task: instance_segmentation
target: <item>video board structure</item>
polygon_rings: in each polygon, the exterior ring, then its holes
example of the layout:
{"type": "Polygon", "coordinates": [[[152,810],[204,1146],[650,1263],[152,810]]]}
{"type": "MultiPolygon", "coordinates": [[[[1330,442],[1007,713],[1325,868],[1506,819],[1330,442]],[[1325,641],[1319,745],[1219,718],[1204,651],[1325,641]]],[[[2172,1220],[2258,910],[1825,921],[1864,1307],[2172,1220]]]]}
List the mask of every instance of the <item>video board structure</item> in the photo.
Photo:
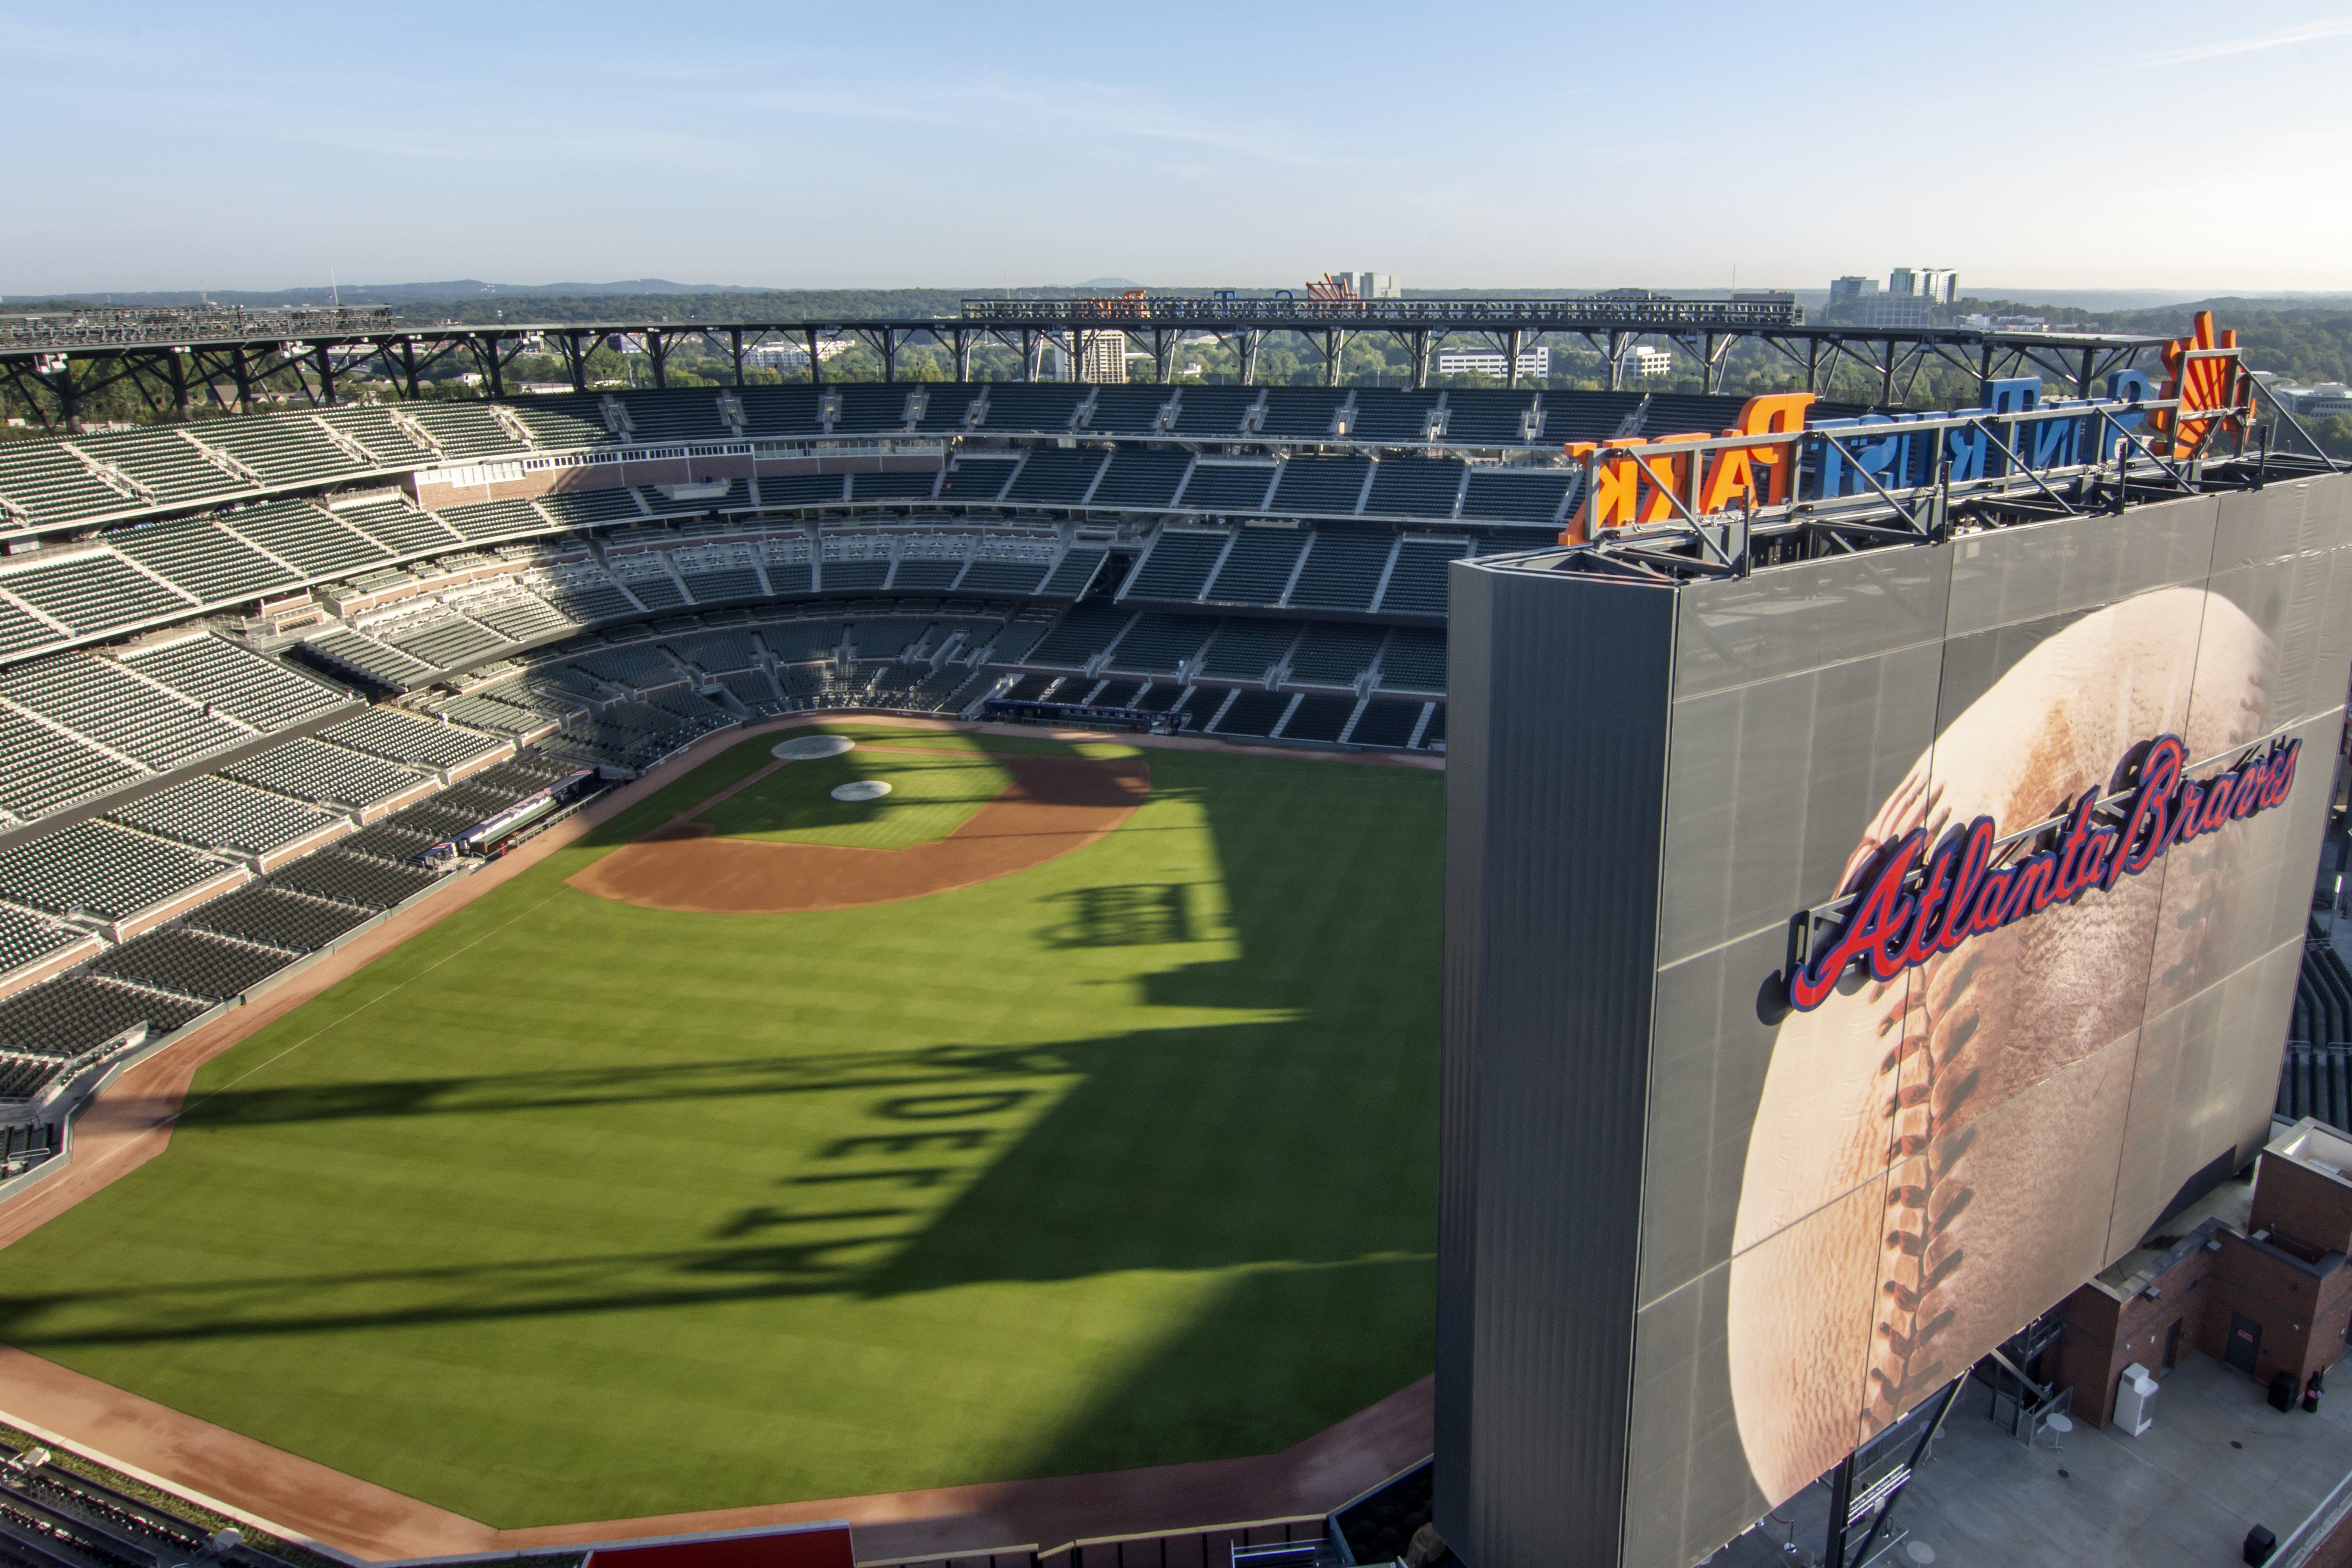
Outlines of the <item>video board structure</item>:
{"type": "Polygon", "coordinates": [[[2352,478],[2326,471],[2280,481],[2243,468],[2098,511],[2042,505],[1997,526],[1885,531],[1862,549],[1696,573],[1592,568],[1600,545],[1453,567],[1439,1405],[1439,1530],[1470,1565],[1696,1563],[2131,1247],[2166,1215],[2252,1159],[2266,1134],[2352,666],[2352,478]]]}

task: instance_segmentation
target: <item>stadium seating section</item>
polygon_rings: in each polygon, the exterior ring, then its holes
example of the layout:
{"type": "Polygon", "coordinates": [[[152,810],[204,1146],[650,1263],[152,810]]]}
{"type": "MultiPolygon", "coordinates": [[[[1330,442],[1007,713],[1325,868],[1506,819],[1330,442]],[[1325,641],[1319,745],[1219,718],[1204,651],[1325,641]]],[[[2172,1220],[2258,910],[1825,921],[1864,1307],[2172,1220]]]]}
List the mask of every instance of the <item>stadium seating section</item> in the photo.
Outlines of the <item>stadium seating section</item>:
{"type": "MultiPolygon", "coordinates": [[[[1559,442],[1724,427],[1738,399],[1518,390],[1106,385],[1013,383],[696,388],[319,409],[0,443],[0,1102],[38,1102],[130,1045],[195,1020],[434,887],[445,874],[436,850],[517,799],[583,767],[626,778],[719,728],[847,706],[972,716],[1003,695],[1181,715],[1192,731],[1254,743],[1442,750],[1448,570],[1461,556],[1549,540],[1576,504],[1579,470],[1556,460],[1559,442]]],[[[0,1155],[6,1171],[51,1151],[16,1118],[0,1155]]]]}

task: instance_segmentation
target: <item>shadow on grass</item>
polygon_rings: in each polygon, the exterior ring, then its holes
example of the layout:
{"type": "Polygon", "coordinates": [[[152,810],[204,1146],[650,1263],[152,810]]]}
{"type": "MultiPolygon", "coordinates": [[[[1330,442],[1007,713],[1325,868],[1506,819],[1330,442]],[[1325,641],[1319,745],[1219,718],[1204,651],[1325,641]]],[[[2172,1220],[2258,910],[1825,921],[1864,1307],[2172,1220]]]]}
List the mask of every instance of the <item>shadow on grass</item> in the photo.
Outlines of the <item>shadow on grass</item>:
{"type": "MultiPolygon", "coordinates": [[[[32,1351],[638,1311],[822,1294],[888,1298],[983,1282],[1066,1280],[1126,1271],[1231,1272],[1211,1306],[1140,1357],[1127,1380],[1045,1440],[1030,1474],[1228,1452],[1273,1409],[1298,1436],[1412,1380],[1430,1361],[1435,1223],[1437,784],[1425,774],[1169,752],[1152,759],[1169,797],[1198,803],[1213,840],[1235,956],[1144,976],[1144,997],[1157,1006],[1249,1009],[1264,1019],[1011,1047],[940,1043],[907,1049],[220,1091],[192,1106],[184,1126],[195,1131],[385,1117],[493,1116],[775,1095],[870,1091],[866,1135],[819,1149],[778,1181],[772,1200],[745,1205],[675,1247],[541,1259],[183,1283],[92,1292],[0,1286],[0,1339],[32,1351]],[[1050,1091],[1050,1108],[1016,1131],[1003,1117],[1050,1091]]],[[[1212,933],[1202,893],[1182,883],[1082,888],[1061,897],[1046,951],[1195,941],[1212,933]]],[[[607,823],[591,842],[623,843],[766,763],[764,736],[607,823]]]]}

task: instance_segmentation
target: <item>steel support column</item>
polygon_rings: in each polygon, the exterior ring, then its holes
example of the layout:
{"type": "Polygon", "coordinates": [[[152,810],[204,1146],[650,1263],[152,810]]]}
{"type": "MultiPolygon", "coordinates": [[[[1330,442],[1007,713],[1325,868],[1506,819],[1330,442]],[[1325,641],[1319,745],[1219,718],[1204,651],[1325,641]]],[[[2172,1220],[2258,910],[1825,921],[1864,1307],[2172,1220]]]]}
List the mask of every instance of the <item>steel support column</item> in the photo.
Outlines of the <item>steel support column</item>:
{"type": "Polygon", "coordinates": [[[880,330],[880,346],[885,383],[896,383],[897,358],[899,343],[896,328],[886,326],[880,330]]]}
{"type": "Polygon", "coordinates": [[[1624,333],[1613,328],[1607,331],[1606,365],[1606,389],[1612,393],[1622,391],[1623,342],[1624,333]]]}
{"type": "Polygon", "coordinates": [[[823,384],[822,359],[819,352],[820,339],[818,328],[810,325],[804,331],[809,361],[812,385],[823,384]]]}
{"type": "Polygon", "coordinates": [[[1244,327],[1239,331],[1237,353],[1241,384],[1255,384],[1259,352],[1265,334],[1261,330],[1244,327]]]}
{"type": "Polygon", "coordinates": [[[252,369],[247,347],[240,343],[234,349],[231,361],[232,375],[236,387],[236,411],[241,415],[252,412],[252,369]]]}
{"type": "Polygon", "coordinates": [[[186,363],[178,353],[167,353],[162,359],[173,395],[174,421],[185,423],[190,414],[190,393],[186,363]]]}
{"type": "Polygon", "coordinates": [[[969,383],[971,376],[971,334],[961,329],[955,329],[951,334],[955,380],[969,383]]]}
{"type": "Polygon", "coordinates": [[[744,352],[741,329],[738,327],[730,330],[730,351],[733,372],[733,384],[740,388],[744,384],[744,352]]]}
{"type": "Polygon", "coordinates": [[[315,352],[320,385],[320,402],[323,406],[332,407],[338,404],[333,360],[331,347],[323,342],[316,345],[315,352]]]}

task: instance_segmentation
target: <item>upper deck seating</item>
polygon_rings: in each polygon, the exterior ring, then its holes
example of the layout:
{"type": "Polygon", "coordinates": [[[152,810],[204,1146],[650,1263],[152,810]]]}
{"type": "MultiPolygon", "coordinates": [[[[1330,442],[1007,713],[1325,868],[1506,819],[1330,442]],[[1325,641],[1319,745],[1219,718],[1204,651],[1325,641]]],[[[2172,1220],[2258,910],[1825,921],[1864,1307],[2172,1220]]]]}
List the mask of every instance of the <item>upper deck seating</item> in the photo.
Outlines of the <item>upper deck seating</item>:
{"type": "Polygon", "coordinates": [[[1315,441],[1337,438],[1334,430],[1335,419],[1351,394],[1345,388],[1274,387],[1267,391],[1265,408],[1259,424],[1259,434],[1267,437],[1315,441]]]}
{"type": "Polygon", "coordinates": [[[1310,623],[1291,656],[1291,679],[1294,682],[1336,686],[1350,685],[1372,665],[1387,635],[1382,627],[1339,623],[1310,623]]]}
{"type": "Polygon", "coordinates": [[[1370,611],[1395,542],[1391,535],[1318,528],[1290,593],[1288,603],[1295,607],[1370,611]]]}
{"type": "Polygon", "coordinates": [[[1069,431],[1078,405],[1089,389],[1079,384],[1052,383],[999,383],[991,384],[981,428],[994,431],[1062,434],[1069,431]]]}
{"type": "Polygon", "coordinates": [[[254,731],[213,715],[198,704],[141,679],[122,665],[84,654],[70,652],[16,667],[0,676],[0,698],[159,773],[253,738],[254,731]]]}
{"type": "Polygon", "coordinates": [[[1280,512],[1350,515],[1355,513],[1374,466],[1360,457],[1328,458],[1293,458],[1283,464],[1269,510],[1280,512]]]}
{"type": "Polygon", "coordinates": [[[72,636],[80,637],[167,617],[196,608],[195,599],[151,577],[110,552],[82,555],[46,564],[37,563],[0,574],[0,590],[53,620],[62,623],[72,636]]]}
{"type": "Polygon", "coordinates": [[[1580,471],[1573,468],[1500,468],[1475,467],[1469,475],[1462,508],[1463,518],[1549,524],[1557,520],[1569,495],[1580,480],[1580,471]]]}
{"type": "Polygon", "coordinates": [[[1093,434],[1149,435],[1157,432],[1172,390],[1156,385],[1109,385],[1097,387],[1094,408],[1085,428],[1093,434]]]}
{"type": "Polygon", "coordinates": [[[632,391],[614,395],[625,414],[632,441],[640,445],[721,442],[733,438],[733,428],[722,418],[716,391],[708,387],[670,391],[632,391]]]}
{"type": "Polygon", "coordinates": [[[941,500],[968,505],[994,500],[1021,463],[1017,458],[962,457],[957,459],[939,479],[938,494],[941,500]]]}
{"type": "Polygon", "coordinates": [[[1122,590],[1121,597],[1189,603],[1197,602],[1211,573],[1234,536],[1223,531],[1204,531],[1187,529],[1162,528],[1122,590]]]}
{"type": "Polygon", "coordinates": [[[328,826],[332,820],[314,806],[213,774],[202,774],[161,792],[110,809],[107,815],[114,820],[152,834],[210,850],[260,856],[291,846],[328,826]]]}
{"type": "Polygon", "coordinates": [[[1266,508],[1266,499],[1279,468],[1272,462],[1213,460],[1204,459],[1194,462],[1177,504],[1185,510],[1216,513],[1264,511],[1266,508]]]}
{"type": "Polygon", "coordinates": [[[1234,538],[1233,547],[1198,597],[1213,603],[1277,605],[1311,537],[1307,530],[1297,528],[1251,526],[1243,528],[1234,538]]]}
{"type": "Polygon", "coordinates": [[[1430,414],[1438,405],[1441,393],[1430,390],[1408,390],[1388,391],[1383,389],[1375,396],[1360,393],[1347,438],[1358,442],[1391,444],[1416,444],[1425,440],[1430,414]]]}
{"type": "Polygon", "coordinates": [[[108,540],[117,552],[205,605],[223,605],[263,596],[291,585],[298,579],[290,570],[204,517],[149,523],[111,533],[108,540]]]}
{"type": "Polygon", "coordinates": [[[897,384],[851,384],[838,387],[839,411],[830,426],[834,435],[899,433],[908,429],[908,386],[897,384]]]}
{"type": "Polygon", "coordinates": [[[381,466],[409,466],[430,459],[430,448],[422,444],[388,409],[361,405],[323,411],[319,416],[370,452],[381,466]]]}
{"type": "Polygon", "coordinates": [[[1468,540],[1434,540],[1408,538],[1401,541],[1390,575],[1376,607],[1382,612],[1441,616],[1446,614],[1448,600],[1447,563],[1471,552],[1468,540]]]}
{"type": "Polygon", "coordinates": [[[225,876],[231,869],[221,862],[180,845],[164,842],[99,819],[88,819],[0,851],[0,899],[55,914],[84,915],[109,921],[121,921],[225,876]]]}
{"type": "Polygon", "coordinates": [[[199,636],[125,653],[121,662],[135,671],[267,734],[325,714],[351,700],[350,697],[277,659],[245,649],[211,636],[199,636]]]}
{"type": "Polygon", "coordinates": [[[515,437],[485,405],[454,401],[420,401],[403,405],[402,413],[425,433],[444,459],[462,460],[507,456],[529,450],[525,443],[515,437]]]}
{"type": "Polygon", "coordinates": [[[121,786],[140,775],[141,771],[84,742],[6,708],[0,708],[0,755],[8,764],[0,770],[0,809],[16,818],[28,820],[121,786]]]}
{"type": "Polygon", "coordinates": [[[157,503],[176,505],[229,497],[256,489],[253,483],[219,466],[177,427],[153,427],[139,431],[73,437],[72,445],[87,458],[120,471],[157,503]]]}
{"type": "Polygon", "coordinates": [[[966,427],[969,415],[982,390],[976,383],[933,384],[926,388],[925,410],[916,428],[924,433],[954,434],[966,427]]]}
{"type": "Polygon", "coordinates": [[[373,756],[415,767],[452,768],[507,750],[506,743],[453,723],[438,722],[391,708],[378,706],[318,732],[320,739],[373,756]]]}
{"type": "Polygon", "coordinates": [[[404,558],[448,548],[459,542],[461,536],[434,514],[400,499],[383,499],[354,503],[337,503],[331,510],[331,516],[343,526],[362,532],[383,545],[392,555],[404,558]]]}
{"type": "Polygon", "coordinates": [[[136,495],[125,495],[102,481],[72,452],[58,443],[28,440],[0,442],[0,499],[19,509],[28,521],[52,523],[103,515],[145,505],[136,495]]]}
{"type": "Polygon", "coordinates": [[[604,420],[602,395],[594,394],[567,394],[520,398],[512,405],[515,416],[522,423],[536,446],[551,450],[582,449],[614,444],[618,440],[604,420]]]}
{"type": "Polygon", "coordinates": [[[1433,459],[1393,456],[1377,465],[1363,510],[1368,514],[1453,517],[1468,465],[1455,458],[1433,459]]]}
{"type": "Polygon", "coordinates": [[[1024,662],[1076,668],[1103,649],[1133,618],[1134,611],[1097,600],[1080,603],[1029,650],[1024,662]]]}
{"type": "Polygon", "coordinates": [[[1535,406],[1537,395],[1531,391],[1456,389],[1446,393],[1444,440],[1452,447],[1516,445],[1527,442],[1528,417],[1535,406]]]}
{"type": "Polygon", "coordinates": [[[368,808],[397,796],[419,784],[418,775],[404,768],[308,737],[289,742],[222,770],[231,778],[311,803],[351,808],[368,808]]]}
{"type": "Polygon", "coordinates": [[[1087,503],[1091,509],[1119,509],[1151,510],[1171,506],[1192,462],[1188,453],[1174,450],[1143,449],[1115,451],[1087,503]]]}
{"type": "Polygon", "coordinates": [[[385,546],[315,505],[304,500],[279,500],[218,514],[214,520],[221,526],[288,563],[306,581],[349,575],[389,558],[385,546]]]}
{"type": "Polygon", "coordinates": [[[820,390],[805,385],[784,386],[749,386],[734,389],[734,395],[744,416],[745,435],[752,439],[782,437],[813,438],[823,434],[818,421],[820,390]]]}
{"type": "Polygon", "coordinates": [[[266,416],[211,421],[191,432],[204,444],[226,454],[269,485],[317,483],[371,470],[376,466],[372,459],[355,457],[329,437],[320,424],[307,414],[290,413],[266,416]]]}
{"type": "Polygon", "coordinates": [[[1082,501],[1105,465],[1107,457],[1099,451],[1044,447],[1032,450],[1003,496],[1005,501],[1048,505],[1076,505],[1082,501]]]}
{"type": "Polygon", "coordinates": [[[635,520],[646,515],[633,489],[618,486],[604,489],[551,491],[535,499],[539,509],[564,526],[578,527],[635,520]]]}
{"type": "Polygon", "coordinates": [[[1301,629],[1297,622],[1283,620],[1228,620],[1223,623],[1200,659],[1199,674],[1218,679],[1254,680],[1262,679],[1295,642],[1301,629]]]}

